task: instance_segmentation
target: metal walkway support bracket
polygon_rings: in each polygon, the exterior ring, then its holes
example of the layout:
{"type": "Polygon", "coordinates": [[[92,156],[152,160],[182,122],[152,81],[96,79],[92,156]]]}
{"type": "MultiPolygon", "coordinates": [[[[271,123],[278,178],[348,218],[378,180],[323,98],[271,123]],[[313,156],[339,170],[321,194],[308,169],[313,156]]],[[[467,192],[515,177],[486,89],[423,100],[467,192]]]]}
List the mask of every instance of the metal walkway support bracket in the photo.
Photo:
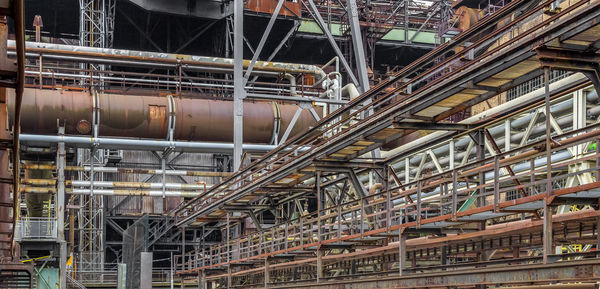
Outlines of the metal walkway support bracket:
{"type": "Polygon", "coordinates": [[[597,92],[600,93],[600,54],[594,52],[590,52],[567,50],[562,50],[546,48],[539,48],[535,50],[542,66],[556,69],[579,72],[583,73],[587,77],[588,77],[593,84],[597,92]]]}

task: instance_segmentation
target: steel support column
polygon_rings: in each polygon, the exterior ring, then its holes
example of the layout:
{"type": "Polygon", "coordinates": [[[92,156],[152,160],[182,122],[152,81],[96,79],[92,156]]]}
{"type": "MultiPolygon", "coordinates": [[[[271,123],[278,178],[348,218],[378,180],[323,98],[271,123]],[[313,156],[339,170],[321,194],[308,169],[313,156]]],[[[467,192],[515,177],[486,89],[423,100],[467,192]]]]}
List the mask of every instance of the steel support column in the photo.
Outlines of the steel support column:
{"type": "Polygon", "coordinates": [[[545,264],[549,263],[548,256],[553,253],[553,248],[552,244],[553,240],[552,227],[552,208],[549,203],[551,199],[550,198],[552,194],[552,177],[551,166],[552,162],[551,157],[551,125],[550,121],[551,117],[550,104],[550,91],[549,87],[550,79],[550,71],[549,67],[544,67],[545,102],[545,110],[546,116],[545,121],[546,137],[546,162],[547,166],[546,173],[546,199],[544,203],[544,212],[543,235],[543,263],[545,264]]]}
{"type": "Polygon", "coordinates": [[[307,0],[311,9],[314,14],[315,20],[327,37],[330,43],[336,54],[339,58],[347,72],[352,82],[358,84],[359,82],[354,74],[351,69],[339,47],[336,42],[333,36],[327,27],[325,22],[320,14],[318,9],[313,0],[307,0]]]}
{"type": "Polygon", "coordinates": [[[403,272],[406,267],[406,240],[407,238],[405,233],[404,235],[403,228],[399,229],[399,274],[401,277],[404,273],[403,272]]]}
{"type": "Polygon", "coordinates": [[[265,264],[264,267],[264,287],[267,289],[270,278],[269,265],[269,261],[267,256],[264,261],[265,261],[264,264],[265,264]]]}
{"type": "Polygon", "coordinates": [[[355,58],[358,75],[359,85],[359,92],[363,93],[364,92],[370,90],[370,85],[367,70],[367,65],[365,55],[365,51],[363,45],[363,41],[359,19],[358,11],[357,7],[356,0],[347,0],[347,10],[349,17],[350,27],[352,36],[351,36],[355,58]]]}
{"type": "Polygon", "coordinates": [[[233,43],[234,59],[234,71],[233,75],[234,85],[234,136],[233,165],[233,170],[236,171],[240,169],[242,155],[243,135],[243,100],[245,96],[243,69],[243,11],[244,5],[243,0],[234,0],[234,39],[233,43]]]}
{"type": "MultiPolygon", "coordinates": [[[[63,142],[59,142],[57,148],[57,157],[56,161],[57,173],[57,185],[56,208],[57,230],[57,241],[59,245],[59,279],[60,289],[66,289],[66,272],[67,252],[66,243],[64,235],[65,195],[65,178],[64,169],[66,165],[65,156],[66,158],[65,143],[63,142]]],[[[59,134],[64,134],[64,127],[59,127],[59,134]]]]}

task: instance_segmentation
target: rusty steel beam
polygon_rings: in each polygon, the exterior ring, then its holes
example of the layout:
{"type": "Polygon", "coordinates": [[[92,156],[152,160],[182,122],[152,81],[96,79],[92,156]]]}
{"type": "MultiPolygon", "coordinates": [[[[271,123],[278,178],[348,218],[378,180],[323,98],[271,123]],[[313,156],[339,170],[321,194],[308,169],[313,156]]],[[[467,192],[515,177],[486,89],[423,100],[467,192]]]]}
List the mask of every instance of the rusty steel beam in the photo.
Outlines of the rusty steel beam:
{"type": "Polygon", "coordinates": [[[313,282],[309,283],[295,282],[280,286],[272,285],[268,288],[316,288],[329,289],[358,288],[425,288],[458,286],[462,287],[482,285],[514,285],[535,283],[540,284],[549,284],[557,281],[566,282],[580,282],[591,283],[600,281],[600,262],[596,259],[589,260],[568,261],[551,264],[537,265],[513,265],[509,266],[503,265],[480,269],[464,269],[453,271],[446,271],[416,274],[414,275],[386,277],[388,276],[357,278],[350,280],[343,280],[325,281],[318,283],[313,282]]]}

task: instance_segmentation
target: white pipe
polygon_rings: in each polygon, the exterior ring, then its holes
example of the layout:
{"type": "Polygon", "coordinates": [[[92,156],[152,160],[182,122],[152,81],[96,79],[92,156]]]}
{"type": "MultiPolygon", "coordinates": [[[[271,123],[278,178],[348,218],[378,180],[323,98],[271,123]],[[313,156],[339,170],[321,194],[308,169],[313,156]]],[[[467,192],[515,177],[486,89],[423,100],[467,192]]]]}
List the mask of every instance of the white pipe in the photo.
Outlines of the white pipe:
{"type": "MultiPolygon", "coordinates": [[[[162,183],[147,183],[125,182],[99,181],[94,181],[94,187],[109,188],[141,188],[158,189],[162,189],[163,185],[162,183]]],[[[166,183],[165,186],[166,189],[183,190],[204,190],[205,185],[201,184],[193,184],[171,183],[166,183]]],[[[90,187],[92,182],[88,181],[70,181],[70,185],[74,187],[90,187]]],[[[210,189],[212,185],[206,185],[206,189],[210,189]]]]}
{"type": "MultiPolygon", "coordinates": [[[[471,124],[483,119],[500,113],[507,109],[539,97],[544,94],[544,89],[542,88],[529,93],[510,101],[489,109],[481,113],[459,122],[461,124],[471,124]]],[[[435,141],[449,132],[443,131],[436,131],[409,143],[400,146],[394,149],[388,151],[382,152],[382,158],[388,158],[393,157],[406,151],[412,150],[413,148],[422,146],[428,143],[435,141]]],[[[586,80],[587,78],[582,73],[577,73],[568,77],[550,84],[550,91],[556,90],[562,87],[578,81],[586,80]]]]}
{"type": "Polygon", "coordinates": [[[360,94],[356,87],[353,83],[349,83],[342,88],[342,96],[346,96],[350,98],[351,100],[354,99],[360,95],[360,94]]]}
{"type": "Polygon", "coordinates": [[[297,95],[296,86],[296,80],[295,76],[292,75],[288,73],[285,73],[284,76],[284,78],[288,79],[290,83],[290,88],[289,90],[293,97],[294,96],[299,96],[297,95]]]}
{"type": "MultiPolygon", "coordinates": [[[[170,141],[160,140],[110,138],[102,137],[98,138],[71,136],[64,136],[25,134],[20,134],[20,142],[24,144],[30,144],[46,145],[49,143],[57,143],[62,142],[71,144],[77,147],[89,147],[92,145],[97,145],[97,148],[106,149],[152,150],[158,150],[166,148],[171,148],[175,151],[184,152],[233,152],[233,143],[201,142],[170,141]]],[[[269,151],[275,149],[276,145],[243,144],[243,151],[255,151],[260,152],[269,151]]]]}
{"type": "MultiPolygon", "coordinates": [[[[195,192],[185,191],[165,191],[163,196],[163,190],[125,190],[103,189],[94,189],[93,191],[94,195],[107,196],[134,196],[167,197],[195,197],[203,193],[196,191],[195,192]]],[[[65,191],[67,194],[84,195],[91,195],[91,189],[73,189],[65,191]]]]}

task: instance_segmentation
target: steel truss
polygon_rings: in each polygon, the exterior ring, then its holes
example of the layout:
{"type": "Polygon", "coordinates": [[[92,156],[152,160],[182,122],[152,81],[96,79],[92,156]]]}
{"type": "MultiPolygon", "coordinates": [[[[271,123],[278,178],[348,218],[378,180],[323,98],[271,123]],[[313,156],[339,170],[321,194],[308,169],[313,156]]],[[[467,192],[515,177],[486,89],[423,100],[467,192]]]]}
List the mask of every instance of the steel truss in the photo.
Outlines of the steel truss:
{"type": "MultiPolygon", "coordinates": [[[[561,3],[563,10],[550,17],[542,16],[549,2],[513,1],[472,28],[394,75],[319,122],[316,127],[301,136],[295,137],[176,211],[177,225],[198,226],[218,222],[226,233],[221,244],[203,248],[180,257],[179,273],[216,279],[223,287],[238,286],[250,281],[236,275],[254,278],[256,286],[270,286],[285,282],[275,268],[288,268],[309,259],[308,271],[298,278],[318,282],[343,274],[328,259],[349,257],[364,252],[361,246],[376,247],[396,242],[397,257],[379,256],[388,262],[367,263],[369,267],[385,266],[401,275],[409,273],[406,262],[408,243],[419,234],[436,230],[438,236],[447,236],[445,230],[485,230],[487,225],[517,220],[521,216],[540,220],[540,241],[527,245],[541,253],[539,261],[545,264],[554,262],[553,222],[564,217],[554,212],[558,206],[575,202],[597,206],[600,171],[600,155],[594,146],[600,134],[598,122],[582,118],[587,110],[582,103],[590,90],[579,90],[598,80],[588,73],[589,81],[577,75],[568,78],[568,85],[554,84],[550,90],[548,64],[542,60],[547,57],[533,49],[542,46],[575,51],[584,51],[596,46],[600,38],[585,32],[598,26],[600,1],[561,3]],[[456,124],[441,121],[471,106],[543,74],[545,78],[544,93],[535,94],[479,117],[456,124]],[[418,131],[430,131],[422,140],[383,152],[381,158],[368,157],[370,152],[418,131]],[[564,119],[565,109],[559,110],[562,96],[570,93],[578,95],[576,108],[571,119],[564,119]],[[246,216],[252,219],[257,229],[242,236],[229,234],[231,229],[242,230],[238,221],[246,216]],[[512,13],[518,14],[512,22],[485,35],[478,35],[512,13]],[[264,227],[265,210],[275,215],[275,224],[269,228],[264,227]],[[271,259],[296,258],[286,264],[270,264],[271,259]],[[458,47],[463,49],[446,59],[447,52],[458,47]],[[568,45],[569,39],[582,41],[576,46],[568,45]],[[512,126],[525,129],[517,134],[512,126]],[[261,282],[254,274],[264,274],[261,282]],[[412,122],[420,125],[407,127],[412,122]]],[[[473,264],[487,260],[489,256],[484,246],[472,246],[459,257],[473,264]]],[[[579,226],[588,227],[587,235],[598,247],[597,210],[589,217],[577,219],[579,226]]],[[[446,262],[453,249],[444,249],[446,262]]]]}

